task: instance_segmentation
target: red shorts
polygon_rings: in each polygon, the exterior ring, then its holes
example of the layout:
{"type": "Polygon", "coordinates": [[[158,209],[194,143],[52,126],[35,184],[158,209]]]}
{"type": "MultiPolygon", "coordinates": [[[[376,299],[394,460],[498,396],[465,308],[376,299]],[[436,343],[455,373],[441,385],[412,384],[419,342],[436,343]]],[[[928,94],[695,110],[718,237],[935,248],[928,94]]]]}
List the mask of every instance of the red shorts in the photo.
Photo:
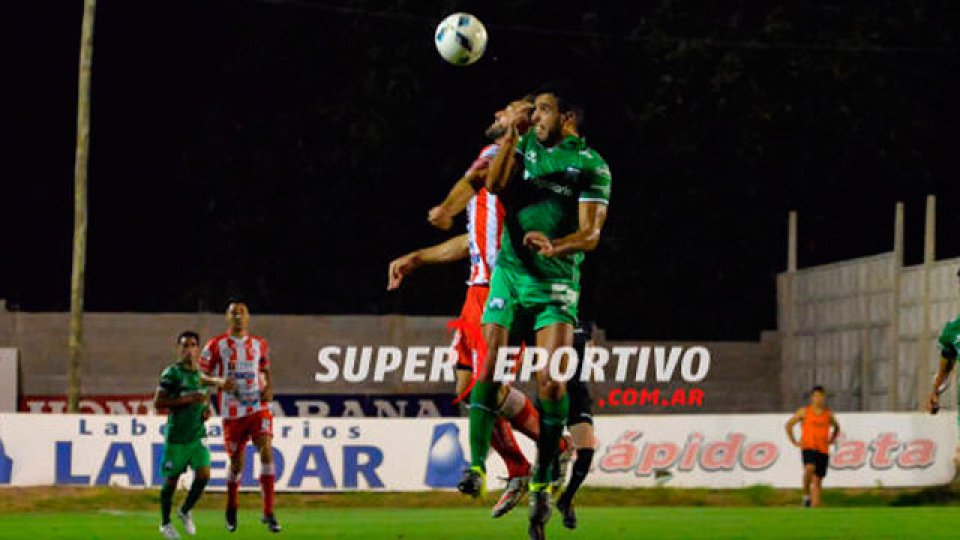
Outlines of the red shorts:
{"type": "Polygon", "coordinates": [[[272,413],[268,410],[262,410],[240,418],[230,419],[223,419],[223,435],[228,454],[232,456],[243,451],[248,441],[253,440],[265,435],[272,437],[272,413]]]}
{"type": "Polygon", "coordinates": [[[470,285],[467,290],[465,301],[460,314],[459,320],[462,325],[473,328],[475,332],[465,333],[459,330],[454,335],[452,346],[457,353],[457,369],[473,370],[478,352],[478,345],[477,340],[482,338],[480,333],[481,319],[489,291],[489,287],[485,285],[470,285]]]}

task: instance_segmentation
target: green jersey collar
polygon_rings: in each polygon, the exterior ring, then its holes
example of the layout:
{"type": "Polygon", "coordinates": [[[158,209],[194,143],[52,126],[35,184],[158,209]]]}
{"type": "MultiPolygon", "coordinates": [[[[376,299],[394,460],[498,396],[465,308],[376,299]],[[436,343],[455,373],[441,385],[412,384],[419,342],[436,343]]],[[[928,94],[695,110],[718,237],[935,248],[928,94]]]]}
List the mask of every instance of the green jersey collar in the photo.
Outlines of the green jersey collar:
{"type": "Polygon", "coordinates": [[[586,142],[585,138],[579,137],[572,135],[567,135],[555,146],[558,148],[568,149],[580,151],[586,149],[586,142]]]}

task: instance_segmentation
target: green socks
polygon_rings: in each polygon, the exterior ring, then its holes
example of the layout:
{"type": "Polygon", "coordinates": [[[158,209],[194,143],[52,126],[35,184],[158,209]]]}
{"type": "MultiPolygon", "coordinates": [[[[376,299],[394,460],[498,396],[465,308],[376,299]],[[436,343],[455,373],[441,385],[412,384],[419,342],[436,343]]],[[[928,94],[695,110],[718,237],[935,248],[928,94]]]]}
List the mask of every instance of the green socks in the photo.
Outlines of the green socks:
{"type": "Polygon", "coordinates": [[[478,381],[472,389],[469,416],[471,455],[471,466],[485,471],[485,463],[491,443],[493,425],[496,417],[496,401],[500,383],[478,381]]]}
{"type": "Polygon", "coordinates": [[[569,398],[565,393],[559,400],[545,399],[538,399],[537,408],[540,412],[540,430],[537,445],[538,452],[530,491],[543,491],[551,480],[552,465],[559,452],[559,447],[567,419],[569,408],[569,398]]]}
{"type": "Polygon", "coordinates": [[[203,478],[195,477],[192,483],[186,499],[181,509],[185,513],[190,511],[195,505],[200,498],[207,484],[208,480],[207,478],[203,478]]]}
{"type": "Polygon", "coordinates": [[[165,525],[170,522],[170,518],[173,496],[176,490],[176,484],[172,485],[166,482],[165,482],[162,487],[160,494],[162,524],[165,525]]]}

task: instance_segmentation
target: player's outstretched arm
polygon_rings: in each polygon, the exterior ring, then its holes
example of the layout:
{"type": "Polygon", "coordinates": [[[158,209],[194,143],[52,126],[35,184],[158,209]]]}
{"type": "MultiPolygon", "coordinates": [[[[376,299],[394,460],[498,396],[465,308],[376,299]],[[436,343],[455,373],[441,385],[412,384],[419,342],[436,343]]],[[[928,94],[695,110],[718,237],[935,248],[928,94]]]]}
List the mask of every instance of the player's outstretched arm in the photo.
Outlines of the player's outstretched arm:
{"type": "Polygon", "coordinates": [[[794,432],[794,426],[803,420],[804,414],[804,409],[800,408],[795,413],[786,423],[785,427],[788,438],[793,446],[799,447],[799,442],[796,440],[794,432]]]}
{"type": "Polygon", "coordinates": [[[472,197],[484,186],[487,167],[483,167],[470,170],[456,183],[442,202],[430,210],[428,214],[428,223],[442,230],[447,230],[451,228],[454,218],[465,209],[472,197]]]}
{"type": "Polygon", "coordinates": [[[599,202],[579,202],[579,225],[578,230],[571,234],[558,239],[549,239],[540,232],[532,231],[526,234],[524,238],[524,244],[536,250],[545,257],[554,257],[579,252],[587,252],[592,251],[597,247],[607,215],[607,204],[599,202]]]}
{"type": "Polygon", "coordinates": [[[417,268],[424,265],[439,264],[457,261],[466,258],[469,254],[469,241],[467,233],[449,239],[442,243],[409,253],[392,261],[388,268],[388,290],[393,290],[399,287],[403,279],[417,268]]]}
{"type": "Polygon", "coordinates": [[[201,374],[200,379],[201,384],[205,386],[212,386],[225,391],[229,392],[235,389],[235,384],[233,380],[228,378],[215,377],[201,374]]]}

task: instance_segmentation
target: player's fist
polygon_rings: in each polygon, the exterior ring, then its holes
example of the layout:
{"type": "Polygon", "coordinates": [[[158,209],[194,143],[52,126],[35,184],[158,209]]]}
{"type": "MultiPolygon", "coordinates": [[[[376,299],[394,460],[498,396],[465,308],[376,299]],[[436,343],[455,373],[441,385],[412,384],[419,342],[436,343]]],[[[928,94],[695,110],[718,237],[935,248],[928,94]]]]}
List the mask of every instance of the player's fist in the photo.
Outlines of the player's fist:
{"type": "Polygon", "coordinates": [[[554,248],[552,241],[544,234],[538,231],[532,231],[527,233],[526,233],[523,239],[523,245],[533,250],[546,257],[553,256],[554,248]]]}
{"type": "Polygon", "coordinates": [[[222,383],[221,389],[227,392],[231,392],[236,389],[236,384],[233,378],[225,378],[222,383]]]}
{"type": "Polygon", "coordinates": [[[453,224],[453,219],[449,212],[441,205],[439,205],[430,209],[428,213],[428,222],[432,225],[442,230],[449,230],[453,224]]]}
{"type": "Polygon", "coordinates": [[[396,259],[389,264],[388,271],[388,281],[387,290],[394,290],[399,287],[404,277],[410,274],[419,264],[419,256],[415,252],[403,256],[396,259]]]}
{"type": "Polygon", "coordinates": [[[203,411],[201,415],[201,418],[202,422],[206,422],[212,415],[212,411],[210,407],[206,407],[203,411]]]}

